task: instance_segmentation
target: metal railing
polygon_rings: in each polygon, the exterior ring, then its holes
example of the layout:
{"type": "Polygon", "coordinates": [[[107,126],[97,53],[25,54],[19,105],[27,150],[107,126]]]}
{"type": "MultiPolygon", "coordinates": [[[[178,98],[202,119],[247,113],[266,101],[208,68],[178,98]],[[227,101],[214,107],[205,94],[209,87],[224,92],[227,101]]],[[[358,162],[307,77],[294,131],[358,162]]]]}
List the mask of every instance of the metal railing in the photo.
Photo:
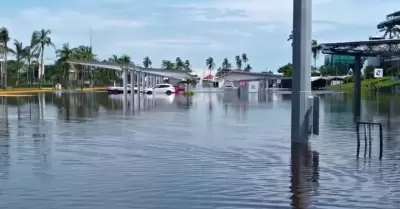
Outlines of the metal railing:
{"type": "Polygon", "coordinates": [[[372,135],[372,131],[374,127],[379,127],[379,158],[381,161],[383,154],[383,140],[382,125],[381,123],[367,122],[358,121],[356,124],[357,136],[357,158],[359,157],[361,142],[360,131],[360,127],[364,126],[364,144],[365,142],[364,149],[364,157],[367,157],[367,149],[368,151],[368,156],[371,157],[372,147],[371,149],[372,143],[372,139],[373,139],[372,135]]]}

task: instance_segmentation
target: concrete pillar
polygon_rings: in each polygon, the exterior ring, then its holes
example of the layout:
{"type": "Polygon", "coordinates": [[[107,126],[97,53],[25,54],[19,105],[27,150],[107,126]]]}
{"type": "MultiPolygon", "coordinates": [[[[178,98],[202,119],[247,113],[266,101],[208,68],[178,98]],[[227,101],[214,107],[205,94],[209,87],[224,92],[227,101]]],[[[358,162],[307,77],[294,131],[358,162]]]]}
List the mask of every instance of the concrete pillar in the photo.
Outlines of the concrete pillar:
{"type": "Polygon", "coordinates": [[[142,91],[144,91],[146,83],[146,73],[143,73],[142,76],[142,91]]]}
{"type": "Polygon", "coordinates": [[[135,78],[134,74],[135,75],[134,71],[130,71],[130,73],[131,79],[130,77],[131,83],[131,92],[130,97],[131,95],[130,101],[131,99],[131,110],[133,113],[134,109],[134,100],[135,94],[134,90],[135,82],[135,78]]]}
{"type": "Polygon", "coordinates": [[[126,111],[127,103],[127,95],[128,91],[127,87],[128,81],[127,75],[128,73],[127,69],[124,69],[123,67],[123,73],[122,71],[123,75],[123,107],[124,111],[126,111]]]}
{"type": "Polygon", "coordinates": [[[309,109],[308,98],[311,94],[311,83],[310,79],[311,75],[311,32],[312,0],[295,0],[293,3],[293,37],[292,56],[293,62],[292,91],[291,134],[291,139],[292,143],[297,142],[308,142],[308,120],[310,120],[308,115],[309,109]]]}
{"type": "Polygon", "coordinates": [[[269,91],[269,88],[271,80],[268,78],[265,80],[265,85],[266,91],[269,91]]]}
{"type": "Polygon", "coordinates": [[[141,96],[140,92],[141,84],[141,78],[142,74],[141,76],[142,73],[139,71],[136,72],[137,78],[137,87],[138,103],[138,108],[140,109],[141,96]]]}
{"type": "Polygon", "coordinates": [[[358,120],[361,114],[361,67],[362,69],[361,57],[362,56],[358,55],[356,56],[355,56],[354,83],[354,115],[356,120],[358,120]]]}

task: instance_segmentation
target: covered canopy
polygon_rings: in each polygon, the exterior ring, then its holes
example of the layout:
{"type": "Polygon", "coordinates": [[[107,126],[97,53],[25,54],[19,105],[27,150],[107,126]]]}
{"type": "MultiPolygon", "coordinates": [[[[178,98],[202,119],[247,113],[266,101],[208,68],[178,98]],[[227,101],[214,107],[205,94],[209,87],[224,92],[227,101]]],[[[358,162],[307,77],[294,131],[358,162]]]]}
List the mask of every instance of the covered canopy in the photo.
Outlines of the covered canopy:
{"type": "Polygon", "coordinates": [[[182,71],[171,70],[160,68],[146,68],[138,66],[136,66],[132,64],[122,64],[107,62],[92,61],[86,60],[69,60],[66,62],[75,65],[81,65],[85,66],[101,68],[113,70],[122,71],[122,67],[130,71],[135,71],[142,72],[147,74],[165,77],[168,77],[178,79],[184,79],[191,78],[191,75],[189,73],[182,71]]]}
{"type": "Polygon", "coordinates": [[[324,43],[312,48],[319,48],[323,54],[330,54],[353,55],[366,56],[389,55],[395,55],[400,53],[400,39],[394,39],[390,40],[372,40],[366,41],[346,42],[328,43],[324,43]]]}

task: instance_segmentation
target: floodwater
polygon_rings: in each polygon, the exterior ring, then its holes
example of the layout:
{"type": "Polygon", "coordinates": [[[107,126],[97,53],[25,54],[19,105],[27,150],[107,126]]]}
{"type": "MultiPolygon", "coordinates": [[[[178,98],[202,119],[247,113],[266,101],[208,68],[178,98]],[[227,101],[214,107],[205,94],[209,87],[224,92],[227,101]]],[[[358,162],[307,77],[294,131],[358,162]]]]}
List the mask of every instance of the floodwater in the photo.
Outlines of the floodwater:
{"type": "Polygon", "coordinates": [[[121,94],[109,96],[105,93],[81,93],[43,94],[17,98],[9,97],[0,97],[0,208],[36,208],[40,209],[93,208],[99,209],[140,208],[272,208],[330,208],[375,208],[396,209],[400,207],[400,149],[399,126],[400,106],[394,96],[385,101],[374,97],[363,101],[363,120],[382,122],[384,134],[383,159],[379,160],[378,130],[372,130],[372,157],[361,155],[356,159],[356,134],[352,111],[352,99],[343,94],[321,95],[321,117],[320,135],[311,137],[309,145],[290,145],[290,95],[274,93],[261,98],[255,93],[240,99],[229,93],[205,92],[197,94],[191,99],[175,96],[142,96],[139,108],[137,97],[135,110],[132,114],[129,107],[123,107],[121,94]]]}

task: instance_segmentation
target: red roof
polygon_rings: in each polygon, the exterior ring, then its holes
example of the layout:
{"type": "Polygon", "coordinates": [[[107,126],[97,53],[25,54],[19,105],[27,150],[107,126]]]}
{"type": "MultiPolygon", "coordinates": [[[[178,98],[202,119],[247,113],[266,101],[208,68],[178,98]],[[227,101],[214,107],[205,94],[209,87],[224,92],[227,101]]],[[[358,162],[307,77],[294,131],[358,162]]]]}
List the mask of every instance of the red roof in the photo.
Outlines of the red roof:
{"type": "Polygon", "coordinates": [[[210,74],[206,76],[202,79],[208,80],[213,79],[214,76],[210,74]]]}

